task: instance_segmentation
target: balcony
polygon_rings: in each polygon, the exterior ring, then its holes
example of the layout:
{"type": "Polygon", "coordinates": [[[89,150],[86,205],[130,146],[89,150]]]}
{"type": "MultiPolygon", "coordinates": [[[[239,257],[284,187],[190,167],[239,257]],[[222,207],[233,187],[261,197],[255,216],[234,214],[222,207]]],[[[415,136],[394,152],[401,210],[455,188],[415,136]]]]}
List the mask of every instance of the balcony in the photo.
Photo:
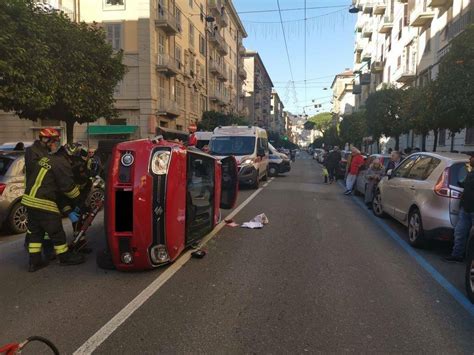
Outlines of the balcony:
{"type": "Polygon", "coordinates": [[[222,55],[227,55],[228,53],[228,47],[223,37],[216,31],[211,31],[209,35],[209,41],[213,44],[215,45],[217,51],[222,55]]]}
{"type": "Polygon", "coordinates": [[[396,77],[396,81],[400,83],[406,84],[410,83],[416,79],[416,76],[415,71],[407,66],[405,66],[398,70],[398,76],[396,77]]]}
{"type": "Polygon", "coordinates": [[[362,90],[361,85],[358,84],[354,84],[353,87],[352,93],[355,94],[361,94],[362,90]]]}
{"type": "Polygon", "coordinates": [[[211,88],[209,95],[209,99],[210,101],[222,106],[226,105],[228,100],[228,98],[226,98],[223,92],[216,90],[212,90],[211,88]]]}
{"type": "Polygon", "coordinates": [[[365,74],[360,74],[359,78],[360,84],[361,85],[370,85],[371,81],[371,74],[369,73],[363,73],[365,74]]]}
{"type": "Polygon", "coordinates": [[[453,0],[432,0],[428,1],[428,6],[434,8],[446,8],[452,5],[453,4],[453,0]]]}
{"type": "Polygon", "coordinates": [[[372,73],[379,73],[383,71],[384,67],[384,62],[382,61],[375,61],[371,63],[371,68],[370,68],[372,73]]]}
{"type": "Polygon", "coordinates": [[[238,48],[239,52],[240,55],[244,55],[246,52],[246,50],[242,43],[240,43],[238,48]]]}
{"type": "Polygon", "coordinates": [[[157,14],[157,18],[155,21],[155,26],[158,28],[162,29],[166,34],[171,35],[175,35],[179,33],[179,26],[177,22],[176,17],[164,7],[159,7],[157,14]]]}
{"type": "Polygon", "coordinates": [[[372,57],[372,52],[370,48],[365,48],[362,53],[361,60],[364,61],[370,61],[372,57]]]}
{"type": "Polygon", "coordinates": [[[372,3],[371,2],[367,2],[367,3],[363,5],[363,13],[366,14],[370,14],[373,10],[374,7],[372,3]]]}
{"type": "Polygon", "coordinates": [[[229,23],[229,19],[228,15],[224,12],[225,13],[222,13],[218,16],[216,16],[216,22],[221,26],[219,27],[225,28],[223,27],[228,27],[229,23]]]}
{"type": "Polygon", "coordinates": [[[374,5],[373,11],[374,15],[384,15],[387,7],[386,1],[382,0],[378,0],[374,5]]]}
{"type": "Polygon", "coordinates": [[[371,37],[373,32],[373,28],[372,23],[366,22],[363,27],[362,32],[362,37],[366,38],[370,38],[371,37]]]}
{"type": "Polygon", "coordinates": [[[221,15],[222,7],[223,5],[221,0],[208,0],[208,8],[211,13],[215,16],[217,16],[221,15]]]}
{"type": "Polygon", "coordinates": [[[157,114],[161,116],[166,116],[174,118],[180,115],[180,111],[179,106],[177,102],[161,97],[160,98],[158,104],[158,109],[157,114]]]}
{"type": "Polygon", "coordinates": [[[424,6],[420,5],[416,7],[410,15],[410,26],[417,27],[423,27],[431,23],[435,15],[434,11],[428,9],[424,6]]]}
{"type": "Polygon", "coordinates": [[[158,57],[158,61],[156,66],[156,70],[161,73],[164,73],[165,75],[170,77],[175,76],[181,72],[181,64],[177,59],[173,58],[168,55],[164,54],[159,54],[158,57]]]}
{"type": "Polygon", "coordinates": [[[211,73],[217,76],[218,76],[222,75],[223,71],[222,65],[220,65],[217,61],[213,60],[210,60],[209,63],[209,69],[211,73]]]}
{"type": "Polygon", "coordinates": [[[222,70],[219,74],[218,72],[217,78],[221,81],[226,82],[228,79],[228,74],[227,67],[225,64],[222,66],[222,70]]]}
{"type": "Polygon", "coordinates": [[[393,16],[391,15],[389,16],[384,16],[383,21],[379,29],[379,33],[386,34],[390,34],[392,30],[394,25],[393,20],[393,16]]]}
{"type": "Polygon", "coordinates": [[[247,78],[247,74],[246,70],[242,67],[239,67],[238,70],[238,74],[239,78],[243,79],[241,80],[246,80],[247,78]]]}

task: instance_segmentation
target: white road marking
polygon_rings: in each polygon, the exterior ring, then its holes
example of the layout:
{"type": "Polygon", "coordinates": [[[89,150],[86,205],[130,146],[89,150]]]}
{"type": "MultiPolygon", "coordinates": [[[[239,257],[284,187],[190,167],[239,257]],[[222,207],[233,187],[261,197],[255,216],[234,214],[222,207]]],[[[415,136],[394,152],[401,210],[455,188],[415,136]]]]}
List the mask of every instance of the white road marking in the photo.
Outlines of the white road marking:
{"type": "MultiPolygon", "coordinates": [[[[118,313],[108,322],[93,335],[80,347],[73,353],[75,355],[90,354],[94,351],[108,338],[137,310],[152,296],[177,272],[190,260],[193,250],[189,250],[180,257],[149,285],[118,313]]],[[[259,188],[225,218],[230,220],[234,217],[261,192],[263,188],[259,188]]],[[[203,246],[211,240],[225,225],[225,221],[221,221],[214,229],[211,233],[204,237],[200,245],[203,246]]]]}

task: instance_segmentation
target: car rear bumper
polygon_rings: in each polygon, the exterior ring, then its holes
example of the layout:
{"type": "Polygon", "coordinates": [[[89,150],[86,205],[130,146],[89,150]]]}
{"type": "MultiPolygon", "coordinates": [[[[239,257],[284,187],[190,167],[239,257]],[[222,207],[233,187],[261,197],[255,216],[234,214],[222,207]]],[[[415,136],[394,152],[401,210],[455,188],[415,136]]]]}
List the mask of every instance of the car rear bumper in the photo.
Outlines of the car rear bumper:
{"type": "Polygon", "coordinates": [[[446,241],[452,241],[454,238],[454,229],[452,228],[444,227],[440,227],[430,230],[425,230],[424,232],[427,239],[439,240],[446,241]]]}

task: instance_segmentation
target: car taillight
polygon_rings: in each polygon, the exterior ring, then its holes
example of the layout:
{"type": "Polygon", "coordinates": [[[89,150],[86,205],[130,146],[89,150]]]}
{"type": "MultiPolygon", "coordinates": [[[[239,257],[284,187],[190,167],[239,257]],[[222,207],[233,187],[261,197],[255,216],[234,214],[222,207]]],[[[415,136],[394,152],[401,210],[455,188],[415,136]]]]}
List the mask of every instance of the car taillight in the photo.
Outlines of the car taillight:
{"type": "Polygon", "coordinates": [[[1,196],[4,191],[6,187],[6,184],[0,183],[0,194],[1,196]]]}
{"type": "Polygon", "coordinates": [[[443,172],[440,176],[434,188],[434,191],[438,196],[450,198],[460,199],[462,194],[458,191],[454,190],[449,187],[450,169],[448,166],[443,172]]]}

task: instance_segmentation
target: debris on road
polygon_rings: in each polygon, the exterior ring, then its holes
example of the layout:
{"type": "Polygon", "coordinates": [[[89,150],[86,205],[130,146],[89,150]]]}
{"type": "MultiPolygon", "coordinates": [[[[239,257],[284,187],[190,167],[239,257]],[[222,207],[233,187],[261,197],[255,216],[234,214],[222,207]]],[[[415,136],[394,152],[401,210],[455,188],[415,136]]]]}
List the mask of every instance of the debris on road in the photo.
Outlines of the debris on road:
{"type": "Polygon", "coordinates": [[[229,220],[225,220],[226,225],[230,227],[237,227],[240,225],[236,223],[235,224],[234,220],[230,219],[229,220]]]}
{"type": "Polygon", "coordinates": [[[200,259],[204,258],[205,255],[206,257],[207,252],[204,250],[198,249],[200,250],[197,250],[191,253],[191,256],[194,258],[200,259]]]}
{"type": "Polygon", "coordinates": [[[263,213],[261,214],[260,214],[255,217],[250,221],[242,224],[241,227],[244,228],[255,229],[259,229],[263,228],[263,226],[269,223],[268,217],[263,213]]]}

